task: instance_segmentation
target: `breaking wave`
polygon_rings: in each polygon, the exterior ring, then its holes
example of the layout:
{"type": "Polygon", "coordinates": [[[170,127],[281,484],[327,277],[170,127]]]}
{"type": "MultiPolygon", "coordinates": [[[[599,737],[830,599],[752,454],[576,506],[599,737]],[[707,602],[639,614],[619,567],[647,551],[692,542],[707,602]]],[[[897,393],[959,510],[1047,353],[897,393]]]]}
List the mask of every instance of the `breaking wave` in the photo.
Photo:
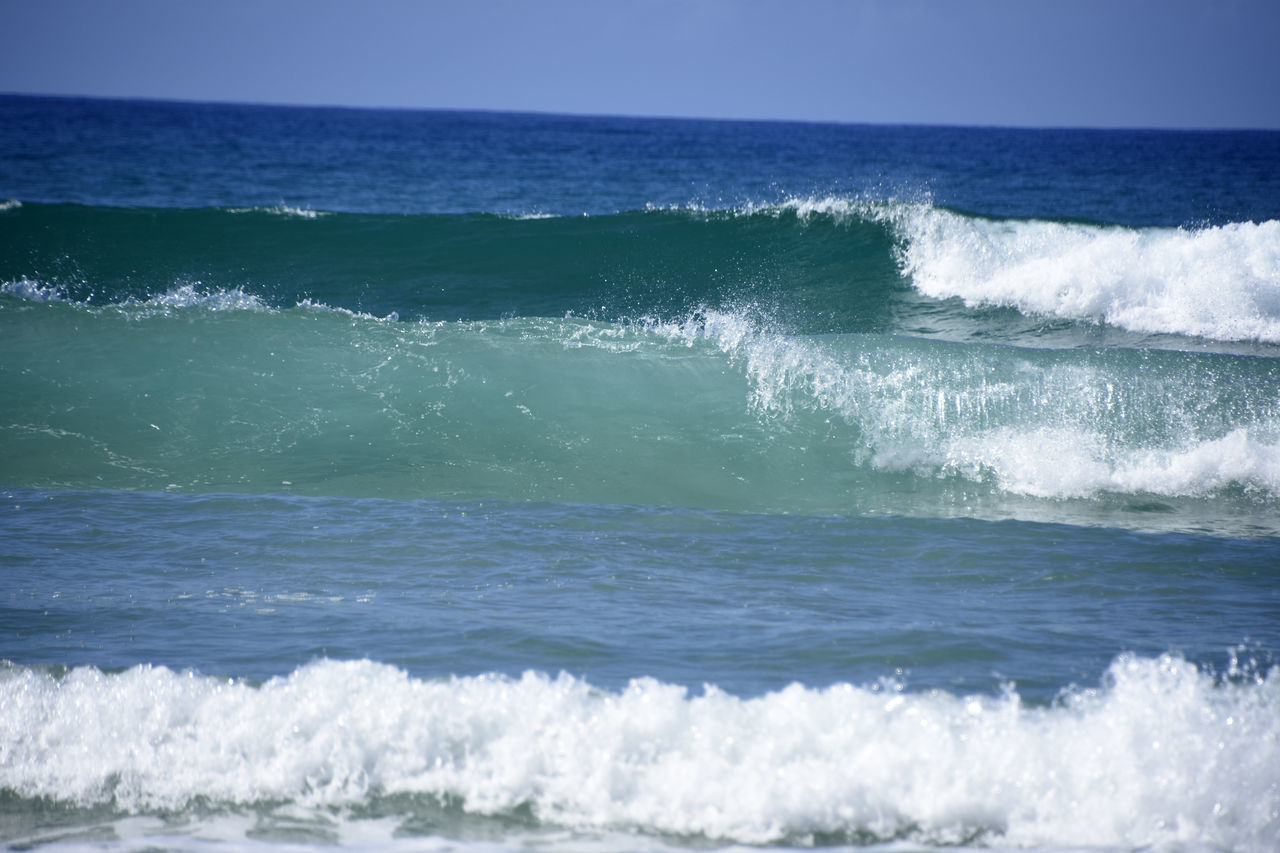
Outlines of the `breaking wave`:
{"type": "Polygon", "coordinates": [[[867,686],[793,687],[745,700],[711,687],[694,696],[681,687],[641,678],[619,692],[600,691],[568,675],[484,676],[421,681],[396,668],[366,661],[319,661],[259,686],[145,665],[115,674],[79,667],[62,677],[11,666],[1,682],[0,786],[17,795],[136,813],[182,808],[200,800],[221,807],[285,801],[307,809],[346,808],[398,794],[454,802],[467,814],[498,816],[528,811],[540,824],[598,830],[620,829],[751,843],[811,843],[814,838],[1003,846],[1092,845],[1119,850],[1181,842],[1261,853],[1280,840],[1280,675],[1235,664],[1219,677],[1179,658],[1122,656],[1112,664],[1099,688],[1069,688],[1049,707],[1027,706],[1012,685],[996,697],[909,692],[893,680],[867,686]]]}

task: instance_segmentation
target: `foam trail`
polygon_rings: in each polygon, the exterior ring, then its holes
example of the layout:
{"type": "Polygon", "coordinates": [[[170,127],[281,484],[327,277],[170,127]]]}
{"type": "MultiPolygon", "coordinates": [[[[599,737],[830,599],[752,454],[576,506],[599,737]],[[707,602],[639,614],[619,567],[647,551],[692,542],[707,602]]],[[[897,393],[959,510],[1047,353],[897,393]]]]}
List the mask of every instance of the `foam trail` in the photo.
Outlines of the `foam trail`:
{"type": "Polygon", "coordinates": [[[999,845],[1094,845],[1126,849],[1152,844],[1197,843],[1243,851],[1270,851],[1280,839],[1280,671],[1235,670],[1223,681],[1178,657],[1122,657],[1113,662],[1100,689],[1073,689],[1051,708],[1026,707],[1012,688],[999,697],[904,692],[900,685],[792,687],[748,700],[710,688],[694,697],[678,686],[641,678],[619,693],[599,691],[570,676],[477,677],[422,681],[390,666],[369,662],[319,661],[258,687],[147,666],[112,675],[85,667],[60,678],[14,667],[0,684],[1,787],[24,797],[107,804],[132,812],[183,808],[197,800],[233,805],[282,800],[313,808],[347,807],[384,793],[460,797],[467,812],[502,815],[527,805],[542,823],[586,830],[629,829],[757,843],[800,840],[822,832],[850,837],[999,845]]]}
{"type": "Polygon", "coordinates": [[[1005,306],[1027,313],[1106,323],[1138,332],[1178,334],[1224,341],[1280,342],[1280,221],[1242,222],[1197,229],[1103,227],[1027,220],[994,221],[964,216],[932,207],[915,205],[898,207],[891,217],[905,242],[899,262],[920,293],[939,299],[960,298],[969,306],[1005,306]]]}

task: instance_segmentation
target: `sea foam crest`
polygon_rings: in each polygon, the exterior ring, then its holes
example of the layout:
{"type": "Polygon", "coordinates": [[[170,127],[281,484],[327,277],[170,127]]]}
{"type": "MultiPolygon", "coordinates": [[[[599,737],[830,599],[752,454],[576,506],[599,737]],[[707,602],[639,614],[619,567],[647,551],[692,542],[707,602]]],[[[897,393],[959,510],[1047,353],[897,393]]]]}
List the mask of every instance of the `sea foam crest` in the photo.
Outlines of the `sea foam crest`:
{"type": "Polygon", "coordinates": [[[930,206],[910,205],[897,208],[892,220],[904,242],[899,262],[919,292],[935,298],[960,298],[968,305],[1010,306],[1022,312],[1106,323],[1143,333],[1170,333],[1227,341],[1280,342],[1280,221],[1246,222],[1192,229],[1106,227],[1027,220],[991,220],[968,217],[930,206]]]}
{"type": "Polygon", "coordinates": [[[895,202],[880,200],[873,201],[839,196],[794,196],[768,208],[772,211],[792,213],[802,220],[812,217],[825,216],[840,222],[850,218],[878,222],[886,220],[890,213],[896,206],[895,202]]]}
{"type": "Polygon", "coordinates": [[[1146,493],[1172,497],[1205,497],[1231,488],[1265,499],[1280,497],[1280,388],[1258,388],[1245,411],[1229,412],[1212,375],[1187,368],[1148,371],[1135,387],[1125,367],[1081,363],[1069,357],[1033,362],[1004,349],[996,357],[956,359],[902,343],[875,339],[862,346],[850,337],[843,345],[776,333],[749,309],[730,311],[702,310],[678,323],[650,323],[650,330],[689,347],[707,341],[740,364],[750,381],[752,405],[765,416],[790,417],[804,410],[831,413],[857,428],[857,445],[849,447],[854,459],[881,469],[994,481],[1003,491],[1043,498],[1087,498],[1103,493],[1146,493]],[[1154,423],[1163,434],[1148,435],[1154,423]]]}
{"type": "Polygon", "coordinates": [[[199,283],[183,285],[134,304],[149,308],[169,309],[174,308],[203,308],[216,311],[239,310],[254,310],[264,308],[265,304],[259,296],[245,292],[242,288],[203,290],[199,289],[199,283]]]}
{"type": "Polygon", "coordinates": [[[312,220],[329,215],[327,211],[318,211],[311,208],[282,204],[271,207],[247,207],[228,208],[228,212],[237,214],[252,213],[264,213],[279,216],[312,220]]]}
{"type": "Polygon", "coordinates": [[[649,211],[682,212],[706,216],[721,215],[729,217],[743,217],[766,216],[776,218],[789,214],[801,220],[817,217],[824,217],[840,222],[851,219],[875,222],[890,223],[899,203],[887,200],[834,195],[816,196],[797,196],[768,201],[749,200],[730,206],[718,206],[699,201],[692,201],[682,204],[659,205],[650,203],[644,208],[649,211]]]}
{"type": "MultiPolygon", "coordinates": [[[[165,292],[142,299],[130,297],[114,303],[105,303],[120,308],[141,309],[145,312],[166,312],[173,309],[200,308],[216,311],[247,310],[265,309],[266,304],[261,298],[240,288],[225,288],[205,289],[197,282],[177,286],[165,292]]],[[[24,279],[0,284],[0,293],[35,302],[74,302],[62,287],[24,279]]]]}
{"type": "Polygon", "coordinates": [[[68,301],[61,288],[23,278],[19,280],[7,282],[0,284],[0,293],[33,302],[61,302],[68,301]]]}
{"type": "Polygon", "coordinates": [[[1047,498],[1089,497],[1101,493],[1145,493],[1173,497],[1206,496],[1230,487],[1269,496],[1280,496],[1280,441],[1269,441],[1244,428],[1237,429],[1222,438],[1201,440],[1179,449],[1143,449],[1111,450],[1099,434],[1080,429],[1046,427],[1032,430],[1002,429],[971,437],[958,438],[949,444],[941,467],[977,479],[990,472],[1006,491],[1047,498]]]}
{"type": "Polygon", "coordinates": [[[583,829],[630,829],[751,842],[802,841],[817,833],[935,843],[979,842],[989,845],[1096,845],[1126,849],[1180,843],[1243,851],[1270,851],[1280,842],[1280,673],[1253,671],[1220,680],[1179,657],[1122,657],[1113,662],[1100,689],[1071,689],[1053,707],[1027,707],[1011,687],[999,697],[904,692],[899,685],[792,687],[746,700],[709,687],[700,695],[650,679],[635,680],[621,692],[600,691],[570,676],[474,677],[420,681],[393,667],[369,662],[319,661],[258,687],[147,666],[112,675],[81,667],[60,678],[15,667],[0,680],[0,786],[18,795],[141,811],[178,808],[197,800],[232,805],[284,800],[305,807],[353,806],[377,795],[404,793],[459,798],[470,813],[506,814],[526,806],[544,823],[583,829]]]}

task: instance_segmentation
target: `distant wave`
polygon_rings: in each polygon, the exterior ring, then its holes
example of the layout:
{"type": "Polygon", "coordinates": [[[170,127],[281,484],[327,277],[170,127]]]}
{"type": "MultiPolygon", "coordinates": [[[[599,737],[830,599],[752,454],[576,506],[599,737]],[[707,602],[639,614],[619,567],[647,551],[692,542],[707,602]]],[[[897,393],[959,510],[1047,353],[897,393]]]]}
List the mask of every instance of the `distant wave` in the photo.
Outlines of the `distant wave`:
{"type": "Polygon", "coordinates": [[[906,290],[892,257],[894,236],[883,222],[727,212],[639,211],[597,216],[383,215],[252,209],[148,209],[29,204],[6,222],[6,237],[23,250],[0,254],[0,281],[30,281],[58,287],[69,299],[99,303],[149,299],[195,281],[208,290],[249,292],[280,308],[306,300],[382,316],[395,312],[407,319],[482,320],[505,316],[564,316],[565,312],[615,319],[624,316],[682,313],[699,304],[741,297],[791,308],[799,329],[816,320],[833,332],[850,322],[862,327],[878,321],[887,290],[906,290]]]}
{"type": "Polygon", "coordinates": [[[803,843],[814,836],[860,841],[897,839],[928,844],[1099,846],[1126,849],[1186,843],[1262,853],[1280,841],[1280,672],[1234,667],[1221,678],[1177,657],[1122,657],[1112,663],[1100,688],[1070,688],[1052,707],[1027,707],[1012,686],[999,698],[906,692],[896,683],[816,689],[797,686],[745,700],[708,687],[702,696],[650,679],[639,679],[619,693],[601,691],[567,675],[482,676],[423,681],[378,663],[319,661],[258,686],[143,665],[114,675],[82,667],[60,678],[12,665],[1,676],[0,787],[16,796],[76,804],[102,804],[128,812],[286,802],[303,809],[348,808],[391,794],[456,798],[468,814],[509,815],[526,808],[540,823],[583,829],[622,829],[752,843],[803,843]]]}
{"type": "MultiPolygon", "coordinates": [[[[147,300],[194,281],[224,293],[240,289],[284,307],[306,300],[373,314],[452,320],[518,316],[679,317],[695,307],[753,303],[771,310],[794,331],[934,334],[961,339],[995,335],[1016,344],[1028,338],[1028,330],[989,315],[992,306],[1087,327],[1101,324],[1138,334],[1194,336],[1210,341],[1280,344],[1280,221],[1234,223],[1198,229],[1139,228],[975,217],[923,202],[818,196],[715,208],[698,204],[590,216],[392,215],[330,213],[294,208],[161,210],[26,204],[7,213],[7,236],[24,250],[2,258],[0,280],[55,283],[75,299],[114,302],[129,298],[147,300]]],[[[1068,347],[1081,343],[1078,335],[1063,340],[1068,347]]]]}
{"type": "Polygon", "coordinates": [[[262,213],[295,218],[312,220],[333,214],[326,211],[319,211],[314,209],[281,204],[273,207],[227,208],[229,213],[262,213]]]}

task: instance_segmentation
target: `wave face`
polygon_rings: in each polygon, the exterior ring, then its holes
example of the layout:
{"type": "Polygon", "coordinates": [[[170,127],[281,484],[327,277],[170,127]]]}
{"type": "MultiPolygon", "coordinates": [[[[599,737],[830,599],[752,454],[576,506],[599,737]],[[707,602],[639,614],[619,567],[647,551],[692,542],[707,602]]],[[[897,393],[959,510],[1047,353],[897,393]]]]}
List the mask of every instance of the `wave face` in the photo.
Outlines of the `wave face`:
{"type": "Polygon", "coordinates": [[[290,211],[144,211],[29,205],[8,212],[39,259],[39,234],[119,234],[83,256],[80,281],[14,273],[0,291],[6,482],[23,487],[216,491],[670,505],[747,511],[1044,517],[1042,500],[1071,501],[1073,517],[1131,509],[1132,524],[1186,524],[1199,513],[1267,527],[1280,499],[1280,372],[1272,343],[1280,318],[1275,222],[1189,232],[979,219],[925,205],[868,204],[829,199],[723,211],[660,210],[587,218],[302,216],[290,211]],[[1230,279],[1250,298],[1217,300],[1230,279]]]}
{"type": "Polygon", "coordinates": [[[1171,335],[1208,343],[1280,343],[1280,220],[1176,229],[1089,225],[1037,220],[995,220],[958,213],[926,203],[873,202],[824,197],[725,209],[675,208],[585,217],[466,215],[359,215],[290,208],[165,210],[21,204],[1,213],[0,277],[8,294],[47,292],[72,301],[111,303],[146,301],[186,287],[205,293],[246,291],[279,308],[307,302],[401,319],[472,320],[522,316],[677,317],[699,308],[749,305],[788,331],[803,333],[873,332],[950,337],[1007,337],[1014,344],[1149,343],[1171,335]]]}
{"type": "Polygon", "coordinates": [[[54,288],[64,299],[98,303],[142,302],[186,286],[202,292],[246,291],[279,308],[305,301],[382,316],[395,312],[401,319],[472,320],[588,314],[614,320],[625,315],[674,315],[734,297],[761,301],[786,315],[796,328],[818,331],[869,331],[886,324],[893,291],[905,289],[892,256],[895,234],[873,217],[805,216],[781,207],[760,212],[656,210],[591,217],[510,217],[491,215],[359,215],[275,209],[155,210],[24,204],[7,214],[0,244],[0,277],[10,292],[35,284],[54,288]]]}
{"type": "Polygon", "coordinates": [[[358,821],[387,800],[429,822],[451,813],[454,821],[538,821],[582,830],[644,828],[669,835],[748,843],[814,844],[901,840],[919,844],[1047,845],[1068,837],[1075,844],[1119,850],[1192,841],[1210,848],[1264,852],[1280,840],[1275,784],[1280,742],[1278,672],[1231,670],[1221,680],[1178,658],[1121,658],[1112,663],[1100,688],[1071,690],[1050,707],[1027,707],[1013,690],[995,698],[903,693],[899,685],[793,687],[746,701],[709,687],[700,696],[648,678],[617,692],[601,692],[570,676],[476,677],[423,682],[387,665],[319,662],[257,686],[145,666],[114,674],[79,668],[58,677],[28,669],[8,669],[0,683],[4,761],[0,784],[15,792],[122,811],[183,809],[198,800],[216,808],[296,803],[301,809],[274,819],[296,830],[336,812],[358,821]]]}

